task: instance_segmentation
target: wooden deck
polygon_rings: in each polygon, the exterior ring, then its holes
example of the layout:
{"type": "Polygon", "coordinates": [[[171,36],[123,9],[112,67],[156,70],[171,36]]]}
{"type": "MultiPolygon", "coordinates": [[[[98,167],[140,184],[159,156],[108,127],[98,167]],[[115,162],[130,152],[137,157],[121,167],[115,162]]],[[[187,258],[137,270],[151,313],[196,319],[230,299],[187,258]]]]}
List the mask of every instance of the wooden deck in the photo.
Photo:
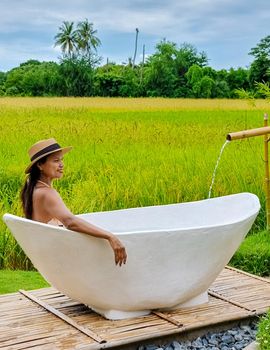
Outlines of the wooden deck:
{"type": "Polygon", "coordinates": [[[10,350],[35,349],[45,350],[60,349],[68,349],[93,350],[120,346],[150,339],[154,339],[164,336],[177,335],[181,333],[227,322],[244,319],[265,313],[270,306],[270,281],[265,279],[254,276],[232,268],[226,267],[211,286],[209,290],[209,303],[199,307],[162,313],[155,312],[150,315],[127,320],[109,321],[98,315],[85,306],[71,299],[52,288],[45,288],[28,292],[36,301],[30,300],[25,294],[19,292],[0,296],[0,349],[10,350]],[[59,315],[67,319],[68,323],[59,317],[59,315]],[[51,311],[45,310],[44,305],[49,307],[51,311]],[[52,313],[55,309],[58,316],[52,313]],[[39,305],[35,302],[40,302],[43,306],[39,305]]]}

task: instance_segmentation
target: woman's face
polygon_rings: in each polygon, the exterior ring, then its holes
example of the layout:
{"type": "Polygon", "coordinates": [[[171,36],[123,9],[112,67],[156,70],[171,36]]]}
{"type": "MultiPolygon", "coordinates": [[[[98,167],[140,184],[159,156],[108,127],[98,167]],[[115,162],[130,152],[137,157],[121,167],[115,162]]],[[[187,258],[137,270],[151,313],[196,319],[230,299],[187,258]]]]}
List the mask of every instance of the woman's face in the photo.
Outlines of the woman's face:
{"type": "Polygon", "coordinates": [[[53,179],[60,178],[63,176],[63,170],[64,166],[63,161],[63,156],[62,151],[58,151],[47,156],[45,163],[39,165],[40,171],[41,169],[41,174],[45,176],[46,177],[53,179]]]}

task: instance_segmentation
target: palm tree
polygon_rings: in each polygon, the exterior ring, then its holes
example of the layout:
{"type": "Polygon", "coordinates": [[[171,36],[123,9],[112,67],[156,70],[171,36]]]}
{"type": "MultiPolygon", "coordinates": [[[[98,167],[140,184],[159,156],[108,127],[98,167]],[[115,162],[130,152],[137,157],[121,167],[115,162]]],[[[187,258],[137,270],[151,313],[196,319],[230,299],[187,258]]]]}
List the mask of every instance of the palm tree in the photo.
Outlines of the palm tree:
{"type": "Polygon", "coordinates": [[[77,28],[76,34],[77,36],[78,47],[85,53],[88,58],[90,57],[92,53],[92,49],[97,50],[97,48],[101,43],[100,39],[96,36],[97,30],[93,30],[93,23],[89,22],[87,18],[85,20],[78,23],[77,28]]]}
{"type": "Polygon", "coordinates": [[[63,53],[68,55],[70,59],[74,53],[75,50],[77,50],[77,35],[75,30],[74,32],[74,22],[63,21],[63,24],[59,27],[59,31],[55,36],[55,45],[53,46],[60,46],[63,53]]]}

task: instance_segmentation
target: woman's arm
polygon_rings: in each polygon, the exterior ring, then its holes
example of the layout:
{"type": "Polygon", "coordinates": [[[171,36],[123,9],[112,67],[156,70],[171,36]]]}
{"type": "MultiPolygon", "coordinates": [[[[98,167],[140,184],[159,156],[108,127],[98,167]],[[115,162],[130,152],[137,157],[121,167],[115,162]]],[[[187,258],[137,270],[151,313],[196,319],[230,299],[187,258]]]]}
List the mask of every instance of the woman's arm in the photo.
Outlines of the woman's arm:
{"type": "Polygon", "coordinates": [[[70,211],[66,206],[57,191],[53,189],[48,189],[43,197],[42,204],[46,210],[49,216],[54,217],[61,221],[67,229],[91,235],[98,238],[102,238],[108,240],[114,252],[116,266],[118,263],[120,267],[124,263],[126,263],[127,257],[126,253],[125,248],[121,242],[116,236],[109,232],[103,229],[91,224],[84,220],[75,216],[70,211]]]}

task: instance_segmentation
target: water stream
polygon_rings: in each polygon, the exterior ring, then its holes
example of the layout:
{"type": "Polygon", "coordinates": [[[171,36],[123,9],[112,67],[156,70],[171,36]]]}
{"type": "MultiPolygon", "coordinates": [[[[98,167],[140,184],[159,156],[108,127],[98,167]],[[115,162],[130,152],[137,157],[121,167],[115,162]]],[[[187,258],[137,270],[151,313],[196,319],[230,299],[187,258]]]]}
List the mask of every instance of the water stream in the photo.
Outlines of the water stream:
{"type": "Polygon", "coordinates": [[[215,166],[212,178],[212,180],[209,191],[208,195],[208,199],[211,198],[211,194],[215,179],[218,166],[223,152],[226,146],[230,141],[226,140],[221,149],[215,166]]]}

